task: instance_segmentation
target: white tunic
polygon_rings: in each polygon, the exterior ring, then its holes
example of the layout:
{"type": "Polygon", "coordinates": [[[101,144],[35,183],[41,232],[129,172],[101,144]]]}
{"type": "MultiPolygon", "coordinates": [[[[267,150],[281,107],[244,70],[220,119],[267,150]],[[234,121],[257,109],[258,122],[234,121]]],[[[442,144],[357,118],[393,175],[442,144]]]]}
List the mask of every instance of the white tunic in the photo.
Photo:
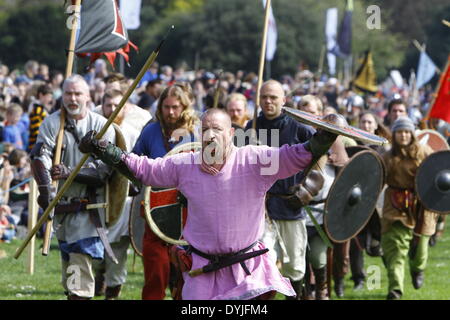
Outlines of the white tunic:
{"type": "MultiPolygon", "coordinates": [[[[56,236],[59,240],[68,242],[70,244],[82,239],[99,236],[94,225],[90,220],[88,211],[78,213],[61,214],[55,215],[53,226],[56,232],[56,236]]],[[[53,154],[59,129],[60,111],[57,111],[46,117],[40,127],[37,139],[37,143],[42,142],[45,147],[38,159],[40,159],[48,171],[52,166],[53,154]]],[[[76,167],[84,155],[78,149],[78,145],[73,134],[65,130],[64,134],[62,156],[61,163],[72,169],[76,167]]],[[[80,140],[85,134],[91,130],[100,131],[106,122],[105,118],[93,112],[88,110],[86,117],[75,122],[75,129],[80,140]]],[[[59,203],[66,203],[71,197],[87,198],[86,185],[75,182],[73,182],[62,197],[59,203]]],[[[105,178],[110,175],[112,171],[109,167],[99,160],[95,160],[90,156],[82,167],[92,167],[96,168],[101,177],[105,178]]],[[[114,130],[111,126],[103,137],[114,144],[115,136],[114,130]]],[[[105,202],[104,187],[97,189],[97,202],[105,202]]],[[[100,217],[104,225],[105,214],[104,209],[99,209],[100,217]]],[[[59,180],[58,188],[61,188],[66,180],[59,180]]]]}

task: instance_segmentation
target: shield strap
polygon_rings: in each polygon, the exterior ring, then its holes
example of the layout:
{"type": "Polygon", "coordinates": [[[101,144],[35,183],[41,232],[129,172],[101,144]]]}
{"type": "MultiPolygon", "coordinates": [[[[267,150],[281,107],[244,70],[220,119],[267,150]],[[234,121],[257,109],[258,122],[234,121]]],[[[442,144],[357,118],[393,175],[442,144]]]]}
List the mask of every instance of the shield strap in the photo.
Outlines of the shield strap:
{"type": "MultiPolygon", "coordinates": [[[[100,219],[100,215],[97,208],[93,208],[88,210],[90,219],[96,228],[98,234],[107,254],[115,264],[118,264],[118,261],[112,249],[106,234],[106,231],[102,224],[100,219]]],[[[96,192],[95,188],[91,188],[87,187],[87,192],[90,203],[95,203],[96,199],[96,192]]]]}

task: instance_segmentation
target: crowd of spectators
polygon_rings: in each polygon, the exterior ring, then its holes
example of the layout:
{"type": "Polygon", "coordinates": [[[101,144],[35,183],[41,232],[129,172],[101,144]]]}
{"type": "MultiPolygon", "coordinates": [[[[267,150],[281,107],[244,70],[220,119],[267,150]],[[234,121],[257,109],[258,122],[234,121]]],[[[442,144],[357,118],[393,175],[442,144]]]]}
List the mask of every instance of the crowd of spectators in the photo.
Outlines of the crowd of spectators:
{"type": "MultiPolygon", "coordinates": [[[[26,181],[31,177],[28,155],[36,140],[40,124],[45,116],[60,108],[64,76],[61,71],[53,70],[47,65],[30,60],[26,62],[22,70],[17,69],[11,70],[5,65],[0,63],[0,181],[1,185],[0,204],[0,238],[7,241],[14,237],[21,226],[27,226],[27,200],[29,185],[26,181]]],[[[287,97],[286,105],[293,108],[314,108],[314,99],[320,101],[324,114],[335,112],[343,114],[351,125],[370,131],[372,125],[377,134],[389,137],[389,125],[400,115],[408,115],[418,127],[432,100],[432,91],[430,87],[422,88],[416,92],[409,90],[410,86],[398,87],[389,82],[380,85],[378,93],[369,95],[355,92],[347,87],[338,78],[315,74],[306,68],[300,67],[290,75],[285,75],[278,79],[282,84],[287,97]]],[[[244,128],[248,120],[253,119],[258,78],[255,72],[212,70],[191,70],[185,65],[174,67],[166,65],[160,66],[156,61],[146,72],[128,102],[150,111],[154,120],[159,95],[166,86],[176,82],[187,82],[192,86],[194,97],[193,108],[199,113],[214,106],[226,109],[230,115],[236,128],[244,128]]],[[[99,59],[82,74],[90,86],[91,96],[91,109],[100,104],[107,89],[118,89],[124,93],[133,81],[112,69],[104,60],[99,59]]],[[[435,119],[431,125],[448,139],[449,123],[435,119]]]]}

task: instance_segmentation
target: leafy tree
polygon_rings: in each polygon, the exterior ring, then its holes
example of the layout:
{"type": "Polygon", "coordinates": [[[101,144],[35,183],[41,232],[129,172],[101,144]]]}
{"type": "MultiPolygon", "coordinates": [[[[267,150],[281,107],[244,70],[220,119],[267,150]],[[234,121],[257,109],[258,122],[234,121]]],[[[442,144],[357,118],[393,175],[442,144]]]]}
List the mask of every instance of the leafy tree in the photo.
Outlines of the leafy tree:
{"type": "Polygon", "coordinates": [[[0,46],[2,50],[1,58],[4,63],[12,67],[22,67],[27,60],[32,59],[48,64],[57,69],[63,70],[66,64],[65,49],[68,45],[69,40],[68,31],[66,27],[66,17],[63,9],[61,5],[56,5],[46,4],[37,6],[27,6],[24,8],[14,10],[4,22],[0,30],[0,46]]]}
{"type": "MultiPolygon", "coordinates": [[[[161,63],[175,65],[185,62],[192,67],[198,62],[200,67],[208,69],[242,70],[257,72],[258,68],[264,17],[264,11],[261,0],[244,1],[236,0],[207,0],[201,9],[173,11],[151,24],[144,33],[141,52],[149,53],[158,43],[171,24],[175,24],[176,30],[172,32],[159,57],[161,63]]],[[[337,4],[330,0],[325,1],[303,0],[299,1],[281,0],[273,0],[272,5],[278,29],[277,51],[271,65],[272,77],[278,77],[286,73],[294,74],[301,63],[308,65],[312,71],[317,70],[321,48],[324,43],[325,10],[337,4]]],[[[400,66],[403,60],[404,43],[399,36],[390,34],[384,25],[381,30],[370,30],[366,27],[367,13],[362,1],[355,1],[353,20],[353,50],[355,58],[371,46],[374,55],[375,65],[379,78],[385,77],[390,68],[400,66]]],[[[344,11],[345,1],[338,3],[341,18],[344,11]]],[[[141,57],[137,65],[142,65],[146,57],[141,57]]],[[[133,73],[137,72],[134,68],[133,73]]]]}

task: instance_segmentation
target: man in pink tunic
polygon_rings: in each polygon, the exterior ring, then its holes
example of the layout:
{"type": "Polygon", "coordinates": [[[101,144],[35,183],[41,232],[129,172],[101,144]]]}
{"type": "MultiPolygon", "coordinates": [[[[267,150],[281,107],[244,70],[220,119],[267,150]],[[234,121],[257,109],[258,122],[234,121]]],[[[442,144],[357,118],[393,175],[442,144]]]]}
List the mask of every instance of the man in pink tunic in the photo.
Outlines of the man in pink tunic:
{"type": "MultiPolygon", "coordinates": [[[[222,109],[210,109],[203,114],[201,131],[203,148],[201,152],[180,154],[165,158],[150,159],[127,153],[103,140],[98,141],[94,138],[95,132],[86,135],[82,140],[79,147],[82,152],[94,154],[108,164],[114,165],[120,171],[136,182],[157,187],[175,187],[183,193],[188,200],[188,217],[182,234],[192,248],[192,270],[199,269],[209,264],[214,257],[233,254],[246,248],[246,253],[265,249],[264,244],[258,241],[262,235],[264,224],[264,206],[265,194],[276,180],[286,178],[308,167],[312,160],[326,152],[336,137],[334,134],[318,133],[306,143],[278,148],[263,146],[247,146],[239,148],[235,147],[232,142],[234,131],[229,117],[222,109]]],[[[193,277],[183,272],[184,284],[181,298],[189,300],[198,299],[204,300],[217,299],[252,299],[268,293],[277,291],[288,296],[296,295],[288,279],[283,278],[276,266],[266,253],[244,261],[193,277]]]]}

